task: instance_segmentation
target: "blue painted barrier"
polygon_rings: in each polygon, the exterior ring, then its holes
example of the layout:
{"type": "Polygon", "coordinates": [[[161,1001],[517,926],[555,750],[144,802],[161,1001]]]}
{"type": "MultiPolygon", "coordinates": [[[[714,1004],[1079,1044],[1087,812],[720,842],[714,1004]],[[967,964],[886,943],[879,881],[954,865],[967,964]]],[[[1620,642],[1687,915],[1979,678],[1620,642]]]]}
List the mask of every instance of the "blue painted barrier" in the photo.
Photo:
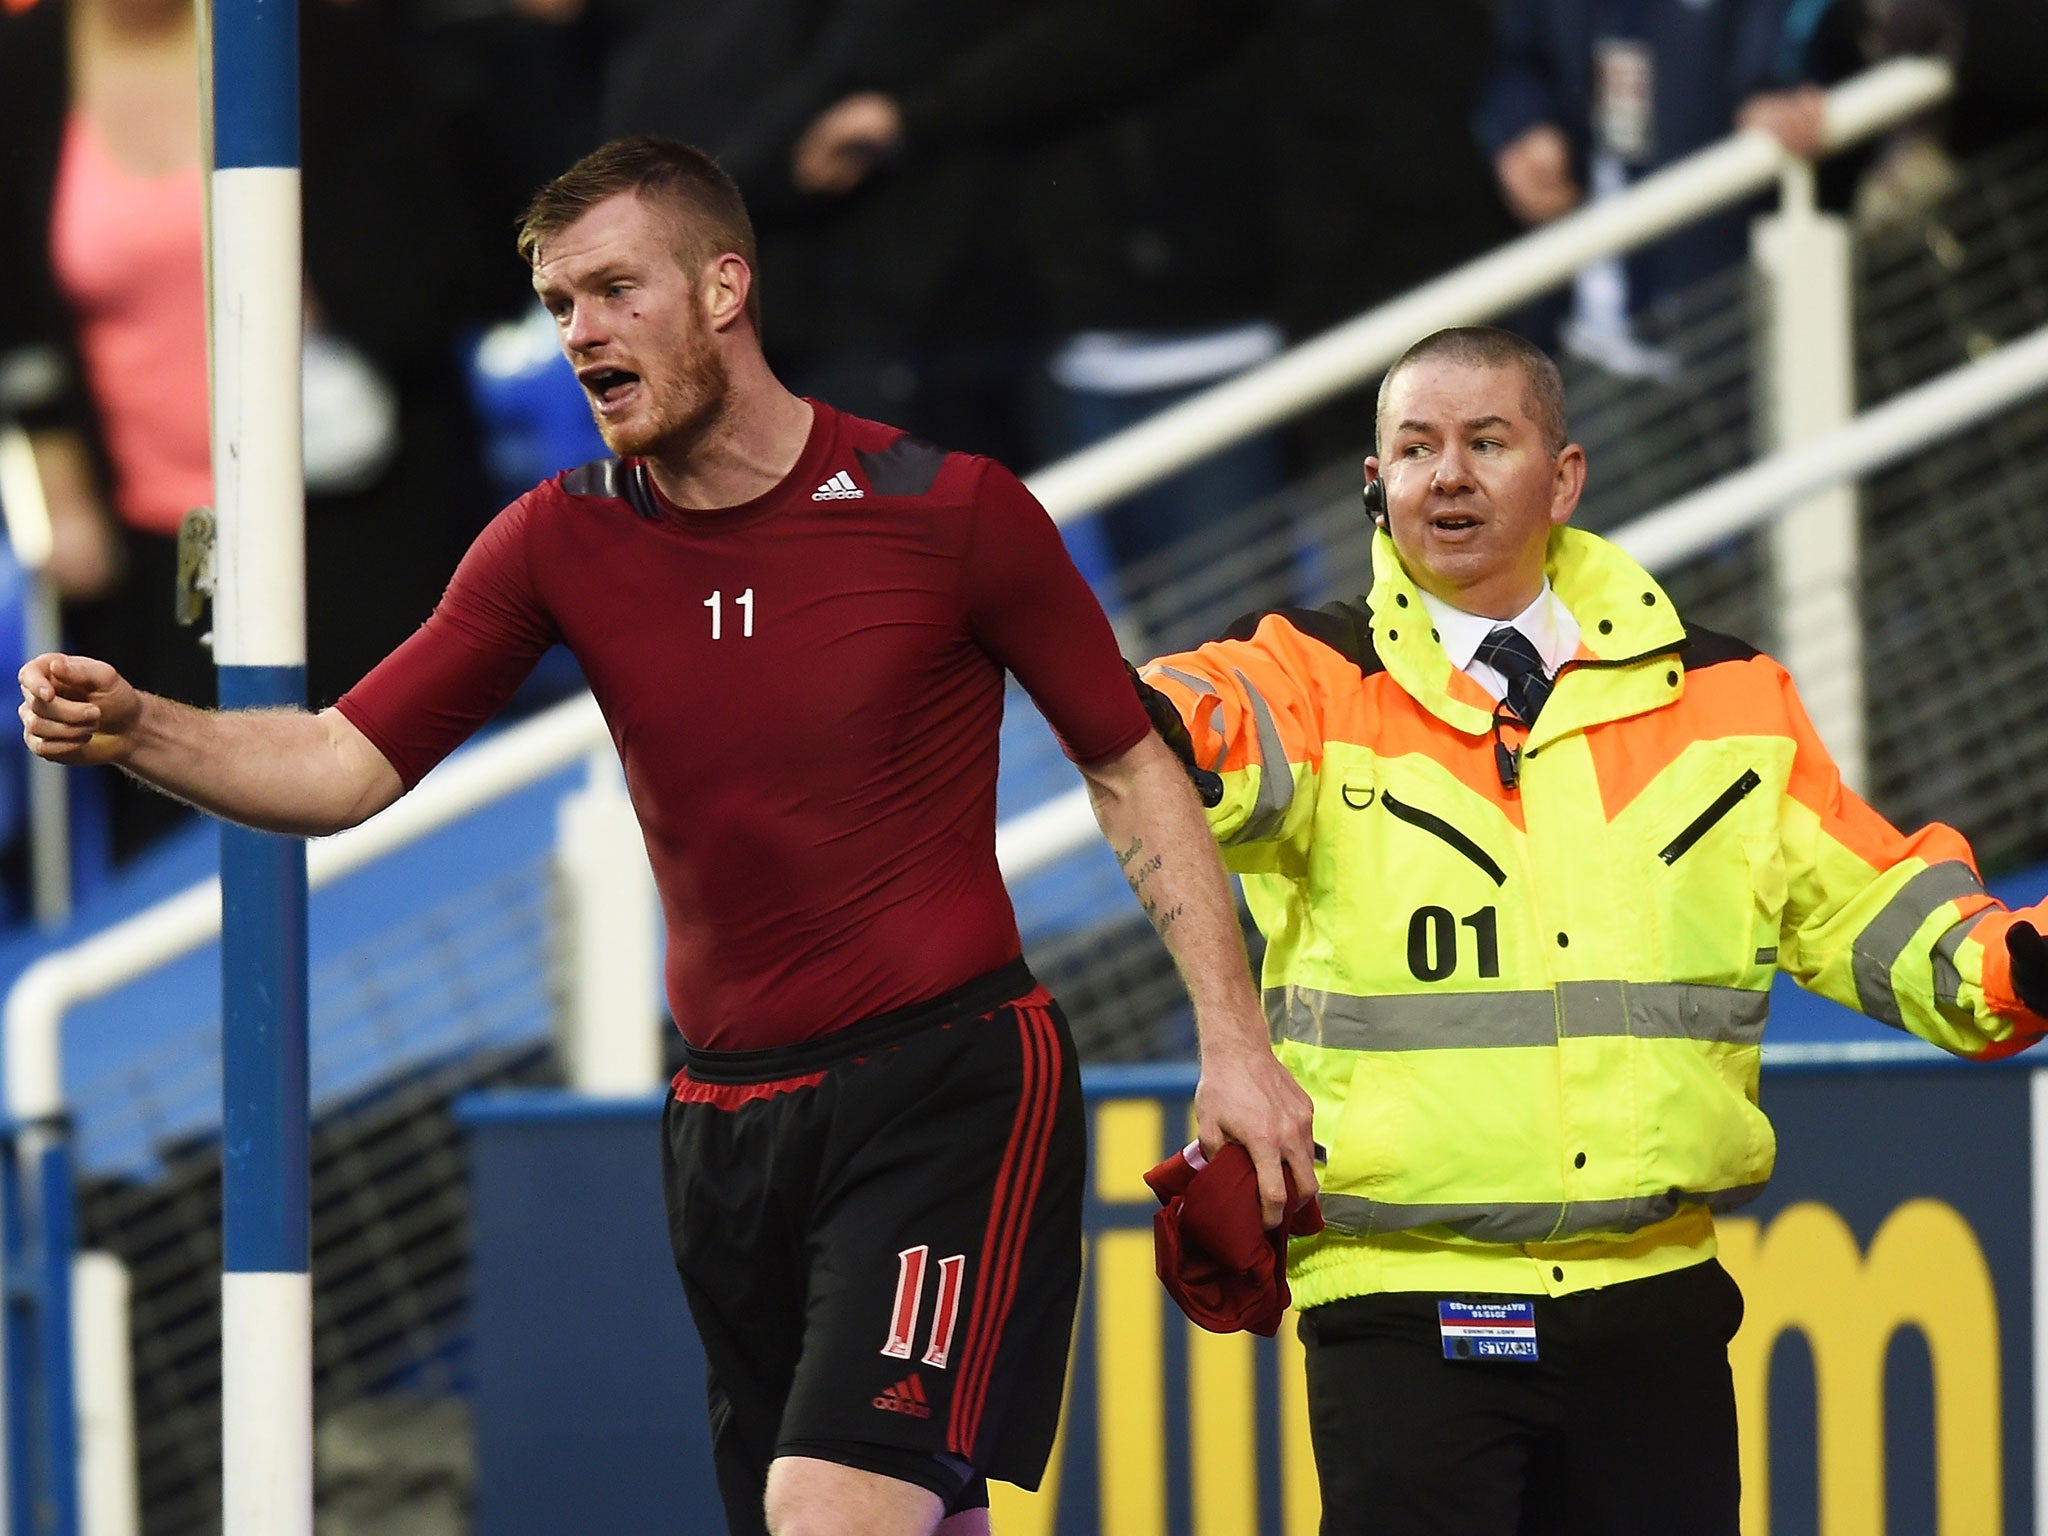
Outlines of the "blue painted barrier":
{"type": "Polygon", "coordinates": [[[0,1124],[0,1222],[4,1222],[6,1382],[9,1530],[39,1536],[80,1536],[79,1452],[73,1343],[72,1264],[76,1246],[73,1163],[66,1124],[0,1124]]]}
{"type": "MultiPolygon", "coordinates": [[[[2034,1502],[2033,1209],[2040,1180],[2034,1101],[2048,1102],[2048,1075],[2017,1066],[1961,1070],[1918,1064],[1877,1068],[1766,1068],[1763,1100],[1780,1134],[1779,1174],[1762,1200],[1721,1223],[1724,1262],[1744,1287],[1750,1320],[1731,1353],[1744,1414],[1746,1536],[1812,1530],[2030,1532],[2034,1502]]],[[[603,1103],[524,1092],[465,1100],[474,1171],[478,1536],[539,1536],[579,1527],[628,1535],[721,1530],[703,1410],[702,1367],[668,1255],[660,1201],[658,1099],[603,1103]]],[[[1008,1536],[1313,1536],[1319,1509],[1305,1431],[1298,1342],[1205,1334],[1178,1317],[1153,1277],[1146,1168],[1185,1139],[1192,1067],[1098,1068],[1085,1074],[1094,1156],[1087,1209],[1089,1263],[1061,1440],[1045,1492],[1032,1498],[998,1486],[997,1526],[1008,1536]]]]}

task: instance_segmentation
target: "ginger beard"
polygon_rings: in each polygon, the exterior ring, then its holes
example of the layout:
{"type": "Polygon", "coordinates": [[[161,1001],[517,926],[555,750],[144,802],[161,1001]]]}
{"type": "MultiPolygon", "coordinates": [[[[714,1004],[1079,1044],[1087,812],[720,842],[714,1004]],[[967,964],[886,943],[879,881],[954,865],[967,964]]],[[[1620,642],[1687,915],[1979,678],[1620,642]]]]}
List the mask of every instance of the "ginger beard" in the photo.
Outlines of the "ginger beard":
{"type": "Polygon", "coordinates": [[[595,398],[586,397],[605,447],[620,457],[649,455],[657,450],[686,450],[706,433],[724,413],[730,391],[729,374],[702,310],[691,304],[686,344],[662,360],[661,372],[640,375],[639,384],[645,396],[639,408],[615,420],[601,413],[595,398]]]}

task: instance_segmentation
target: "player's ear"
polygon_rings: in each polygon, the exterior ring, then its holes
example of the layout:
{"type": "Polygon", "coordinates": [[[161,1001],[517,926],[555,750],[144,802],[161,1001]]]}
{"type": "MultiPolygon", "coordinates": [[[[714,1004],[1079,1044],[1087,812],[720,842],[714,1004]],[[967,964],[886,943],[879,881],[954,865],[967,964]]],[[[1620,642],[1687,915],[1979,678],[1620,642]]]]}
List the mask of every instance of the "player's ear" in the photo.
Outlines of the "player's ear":
{"type": "Polygon", "coordinates": [[[752,281],[751,270],[744,258],[736,253],[727,252],[721,255],[707,265],[701,290],[709,323],[713,329],[723,330],[745,314],[752,281]]]}

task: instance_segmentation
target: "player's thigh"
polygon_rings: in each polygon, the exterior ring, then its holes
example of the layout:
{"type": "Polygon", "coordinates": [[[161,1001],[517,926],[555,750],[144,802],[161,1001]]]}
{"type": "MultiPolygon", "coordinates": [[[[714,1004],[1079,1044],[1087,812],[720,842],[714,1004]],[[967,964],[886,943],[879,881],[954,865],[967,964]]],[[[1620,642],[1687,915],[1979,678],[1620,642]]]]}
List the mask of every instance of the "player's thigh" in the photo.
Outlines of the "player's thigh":
{"type": "Polygon", "coordinates": [[[784,1456],[774,1460],[767,1477],[765,1505],[769,1536],[930,1536],[944,1520],[944,1506],[938,1495],[925,1487],[860,1468],[810,1457],[784,1456]]]}
{"type": "Polygon", "coordinates": [[[1402,1294],[1355,1298],[1312,1309],[1302,1317],[1311,1434],[1323,1504],[1322,1536],[1516,1536],[1532,1456],[1553,1411],[1555,1385],[1537,1364],[1445,1359],[1432,1298],[1402,1294]]]}
{"type": "Polygon", "coordinates": [[[669,1104],[664,1116],[664,1185],[673,1255],[707,1366],[706,1395],[714,1461],[731,1531],[740,1536],[760,1532],[762,1491],[803,1349],[808,1262],[804,1243],[782,1216],[788,1194],[767,1172],[805,1157],[804,1103],[795,1095],[782,1095],[730,1111],[706,1104],[669,1104]]]}

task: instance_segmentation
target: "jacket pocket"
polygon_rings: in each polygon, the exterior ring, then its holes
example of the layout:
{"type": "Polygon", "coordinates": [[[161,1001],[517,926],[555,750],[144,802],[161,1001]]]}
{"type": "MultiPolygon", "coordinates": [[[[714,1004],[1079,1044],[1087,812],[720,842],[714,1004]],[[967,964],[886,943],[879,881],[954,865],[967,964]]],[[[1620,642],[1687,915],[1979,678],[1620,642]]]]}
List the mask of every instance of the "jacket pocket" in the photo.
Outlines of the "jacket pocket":
{"type": "Polygon", "coordinates": [[[1366,1056],[1355,1062],[1346,1082],[1344,1099],[1335,1120],[1323,1182],[1334,1190],[1373,1199],[1398,1198],[1396,1179],[1407,1152],[1409,1096],[1402,1089],[1398,1062],[1366,1056]]]}
{"type": "Polygon", "coordinates": [[[1659,979],[1722,985],[1745,985],[1758,966],[1775,963],[1775,915],[1782,907],[1782,859],[1777,850],[1776,804],[1766,787],[1765,766],[1737,761],[1714,763],[1712,773],[1689,774],[1685,787],[1664,801],[1672,809],[1647,826],[1639,872],[1649,909],[1655,913],[1658,948],[1650,958],[1659,979]]]}
{"type": "Polygon", "coordinates": [[[1361,1054],[1349,1077],[1344,1104],[1336,1118],[1324,1185],[1331,1193],[1360,1196],[1374,1203],[1370,1231],[1385,1231],[1442,1223],[1462,1231],[1507,1206],[1562,1206],[1563,1193],[1556,1152],[1559,1118],[1556,1054],[1550,1049],[1408,1049],[1361,1054]]]}
{"type": "Polygon", "coordinates": [[[1438,838],[1482,870],[1497,886],[1506,884],[1506,873],[1497,862],[1477,843],[1448,821],[1430,812],[1409,805],[1383,790],[1378,798],[1389,814],[1438,838]]]}
{"type": "Polygon", "coordinates": [[[1773,1128],[1756,1103],[1756,1048],[1717,1044],[1659,1041],[1636,1043],[1642,1075],[1638,1180],[1645,1189],[1669,1188],[1725,1209],[1715,1197],[1761,1185],[1772,1173],[1777,1145],[1773,1128]]]}
{"type": "Polygon", "coordinates": [[[1698,816],[1671,840],[1657,855],[1667,866],[1675,863],[1762,782],[1757,769],[1749,768],[1732,783],[1698,816]]]}

